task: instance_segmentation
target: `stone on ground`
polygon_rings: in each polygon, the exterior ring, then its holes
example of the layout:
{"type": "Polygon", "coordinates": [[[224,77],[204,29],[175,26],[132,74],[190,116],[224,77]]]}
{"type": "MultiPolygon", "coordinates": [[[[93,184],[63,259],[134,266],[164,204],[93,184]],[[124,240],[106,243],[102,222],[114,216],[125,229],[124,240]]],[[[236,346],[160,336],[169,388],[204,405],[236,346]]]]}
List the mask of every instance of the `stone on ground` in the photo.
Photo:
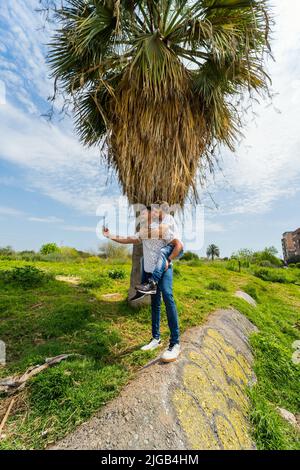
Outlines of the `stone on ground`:
{"type": "Polygon", "coordinates": [[[243,291],[239,290],[235,292],[235,295],[236,297],[241,298],[251,305],[255,307],[257,306],[256,302],[250,295],[243,291]]]}

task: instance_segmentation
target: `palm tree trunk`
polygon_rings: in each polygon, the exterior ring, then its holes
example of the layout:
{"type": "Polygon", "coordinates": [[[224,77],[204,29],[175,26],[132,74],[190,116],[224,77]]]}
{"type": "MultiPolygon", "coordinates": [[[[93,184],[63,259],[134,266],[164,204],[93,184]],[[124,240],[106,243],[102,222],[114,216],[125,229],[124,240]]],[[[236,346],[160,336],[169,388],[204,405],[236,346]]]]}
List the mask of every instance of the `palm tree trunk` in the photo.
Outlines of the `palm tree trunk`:
{"type": "MultiPolygon", "coordinates": [[[[132,268],[131,272],[130,281],[129,298],[133,297],[136,293],[135,286],[141,282],[141,260],[143,253],[142,244],[137,245],[133,245],[132,258],[132,268]]],[[[148,295],[142,299],[133,303],[129,302],[130,305],[134,307],[144,305],[150,305],[150,296],[148,295]]]]}

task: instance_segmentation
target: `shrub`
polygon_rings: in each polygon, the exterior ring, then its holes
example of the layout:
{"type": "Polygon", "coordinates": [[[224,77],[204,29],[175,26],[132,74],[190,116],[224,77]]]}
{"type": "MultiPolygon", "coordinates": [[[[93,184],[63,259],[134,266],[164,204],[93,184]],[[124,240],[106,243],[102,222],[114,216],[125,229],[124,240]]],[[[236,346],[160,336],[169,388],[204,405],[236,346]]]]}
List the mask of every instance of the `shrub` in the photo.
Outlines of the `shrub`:
{"type": "Polygon", "coordinates": [[[252,297],[255,301],[259,302],[259,298],[256,287],[250,284],[247,285],[243,287],[244,292],[245,292],[252,297]]]}
{"type": "Polygon", "coordinates": [[[263,261],[258,262],[258,265],[262,267],[273,267],[272,263],[270,261],[266,260],[261,260],[263,261]]]}
{"type": "Polygon", "coordinates": [[[284,273],[278,273],[277,271],[269,270],[265,268],[260,268],[262,269],[256,269],[254,272],[254,276],[255,276],[265,281],[283,283],[293,282],[286,277],[284,273]]]}
{"type": "Polygon", "coordinates": [[[235,259],[231,259],[226,265],[226,269],[234,272],[239,272],[239,270],[240,270],[238,261],[235,259]]]}
{"type": "Polygon", "coordinates": [[[114,259],[127,259],[130,255],[128,248],[125,246],[119,245],[115,243],[111,242],[109,242],[102,244],[99,248],[100,252],[100,256],[103,258],[114,259]]]}
{"type": "Polygon", "coordinates": [[[66,246],[63,246],[59,248],[59,252],[66,258],[75,258],[79,257],[79,255],[78,251],[74,248],[66,246]]]}
{"type": "Polygon", "coordinates": [[[210,290],[223,291],[227,291],[227,288],[218,282],[217,281],[213,281],[209,283],[207,287],[210,290]]]}
{"type": "Polygon", "coordinates": [[[15,257],[15,252],[11,246],[8,246],[4,247],[0,247],[0,258],[5,259],[10,259],[15,257]]]}
{"type": "Polygon", "coordinates": [[[295,267],[299,269],[300,269],[300,262],[299,262],[295,264],[295,267]]]}
{"type": "Polygon", "coordinates": [[[56,262],[62,261],[66,260],[66,257],[59,251],[55,252],[52,252],[45,255],[41,255],[43,261],[56,262]]]}
{"type": "Polygon", "coordinates": [[[87,259],[87,263],[99,263],[101,262],[99,257],[97,256],[91,255],[93,256],[88,257],[87,259]]]}
{"type": "Polygon", "coordinates": [[[181,275],[181,273],[180,269],[178,265],[174,265],[173,270],[173,272],[176,277],[180,277],[181,275]]]}
{"type": "Polygon", "coordinates": [[[194,259],[185,263],[189,266],[196,267],[197,267],[202,265],[202,261],[199,259],[194,259]]]}
{"type": "Polygon", "coordinates": [[[20,259],[27,261],[37,261],[42,259],[42,255],[39,253],[34,252],[36,251],[30,250],[25,250],[17,253],[17,258],[20,259]]]}
{"type": "Polygon", "coordinates": [[[47,243],[41,246],[40,253],[44,255],[48,255],[50,253],[59,252],[60,250],[56,243],[47,243]]]}
{"type": "Polygon", "coordinates": [[[180,259],[182,261],[186,261],[199,260],[199,256],[195,253],[191,251],[186,251],[180,259]]]}
{"type": "Polygon", "coordinates": [[[295,268],[296,266],[296,264],[295,263],[291,263],[287,266],[289,266],[289,268],[295,268]]]}
{"type": "Polygon", "coordinates": [[[28,288],[37,286],[41,284],[50,275],[46,275],[43,271],[33,266],[29,265],[28,266],[18,267],[13,268],[12,270],[4,271],[1,274],[3,280],[5,281],[24,288],[28,288]]]}
{"type": "Polygon", "coordinates": [[[287,262],[290,266],[291,263],[300,263],[300,255],[296,255],[294,256],[293,256],[290,258],[289,259],[287,262]]]}
{"type": "Polygon", "coordinates": [[[238,251],[232,255],[232,259],[240,260],[241,266],[245,267],[249,267],[251,264],[255,264],[266,267],[281,267],[283,263],[282,260],[277,257],[277,249],[274,247],[266,247],[264,250],[255,252],[246,248],[238,251]]]}
{"type": "Polygon", "coordinates": [[[111,270],[108,272],[108,276],[112,279],[124,279],[125,277],[125,271],[121,269],[113,269],[115,270],[111,270]]]}

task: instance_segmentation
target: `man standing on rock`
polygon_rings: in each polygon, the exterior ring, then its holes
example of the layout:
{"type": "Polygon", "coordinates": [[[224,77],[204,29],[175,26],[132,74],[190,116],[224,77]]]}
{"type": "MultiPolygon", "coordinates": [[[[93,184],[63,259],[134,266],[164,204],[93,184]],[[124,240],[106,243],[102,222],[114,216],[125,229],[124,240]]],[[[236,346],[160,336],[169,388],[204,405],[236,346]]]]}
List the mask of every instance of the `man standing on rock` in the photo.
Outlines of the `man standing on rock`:
{"type": "MultiPolygon", "coordinates": [[[[161,297],[162,295],[166,309],[168,324],[170,331],[170,341],[169,346],[163,353],[161,357],[163,362],[172,362],[176,360],[180,353],[178,315],[176,306],[173,295],[173,275],[172,260],[178,257],[181,252],[183,247],[175,223],[173,225],[174,229],[169,233],[167,239],[160,237],[153,237],[153,232],[151,229],[151,225],[161,219],[163,210],[155,206],[151,207],[149,205],[140,216],[147,217],[149,223],[150,237],[141,239],[139,235],[124,237],[115,236],[110,234],[108,228],[103,228],[103,234],[105,237],[122,244],[143,244],[143,267],[142,282],[145,283],[151,276],[154,270],[162,248],[168,244],[172,244],[174,248],[167,261],[164,274],[158,282],[155,294],[151,295],[152,335],[150,342],[141,348],[144,351],[153,350],[161,346],[160,333],[161,297]]],[[[140,298],[144,295],[139,294],[140,298]]]]}

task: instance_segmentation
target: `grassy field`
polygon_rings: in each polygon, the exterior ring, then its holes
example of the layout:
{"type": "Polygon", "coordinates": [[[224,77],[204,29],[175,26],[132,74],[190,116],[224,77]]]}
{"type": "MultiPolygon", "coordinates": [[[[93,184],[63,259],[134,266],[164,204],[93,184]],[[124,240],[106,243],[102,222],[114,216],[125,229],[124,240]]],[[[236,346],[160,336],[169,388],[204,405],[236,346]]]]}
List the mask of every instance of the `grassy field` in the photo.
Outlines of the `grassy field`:
{"type": "MultiPolygon", "coordinates": [[[[19,394],[5,427],[0,444],[0,449],[35,449],[44,448],[65,435],[88,418],[117,394],[120,390],[155,353],[143,353],[139,348],[151,335],[149,307],[138,310],[128,307],[126,299],[130,270],[130,263],[116,264],[94,257],[70,262],[33,262],[0,260],[0,273],[14,268],[32,264],[50,274],[38,286],[20,285],[17,278],[0,276],[0,339],[5,341],[7,349],[7,366],[0,368],[0,377],[25,371],[27,367],[44,362],[45,358],[64,353],[75,353],[79,355],[43,372],[31,381],[28,387],[19,394]],[[78,285],[54,279],[58,276],[76,276],[78,285]],[[120,297],[104,298],[108,293],[120,293],[120,297]]],[[[203,323],[209,313],[220,307],[235,307],[245,314],[260,330],[251,339],[255,355],[255,371],[259,382],[249,392],[251,403],[251,419],[255,441],[259,449],[300,449],[299,440],[293,428],[281,419],[276,410],[277,405],[295,413],[299,412],[299,388],[300,366],[292,363],[292,343],[300,337],[300,270],[280,270],[274,270],[273,282],[257,278],[248,268],[240,273],[227,269],[225,262],[204,263],[194,262],[187,263],[177,262],[175,266],[175,294],[179,310],[181,331],[203,323]],[[257,299],[258,305],[256,309],[232,295],[240,287],[257,299]],[[276,277],[279,271],[282,279],[276,277]]],[[[163,339],[167,345],[168,335],[166,319],[163,313],[162,329],[163,339]]],[[[7,399],[0,400],[0,423],[7,406],[7,399]]]]}

